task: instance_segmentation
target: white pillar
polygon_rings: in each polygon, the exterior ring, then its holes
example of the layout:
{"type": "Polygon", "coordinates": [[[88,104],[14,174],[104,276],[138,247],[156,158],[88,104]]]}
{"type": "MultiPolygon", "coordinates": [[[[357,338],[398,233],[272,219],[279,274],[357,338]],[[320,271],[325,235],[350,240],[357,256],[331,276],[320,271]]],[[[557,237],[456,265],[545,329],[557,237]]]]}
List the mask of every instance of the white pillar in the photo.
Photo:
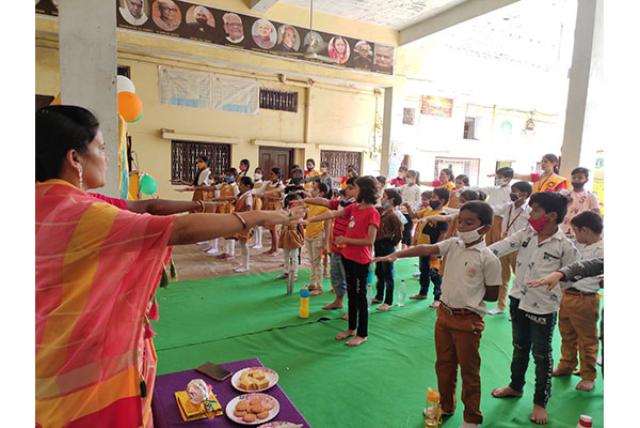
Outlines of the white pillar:
{"type": "Polygon", "coordinates": [[[602,34],[603,20],[602,0],[579,0],[577,11],[572,63],[569,74],[569,87],[566,110],[563,142],[561,150],[562,160],[560,175],[568,177],[572,169],[577,166],[582,166],[594,169],[596,152],[602,145],[601,123],[603,120],[598,111],[598,101],[602,102],[601,92],[603,81],[603,38],[602,34]]]}
{"type": "Polygon", "coordinates": [[[110,196],[118,196],[118,129],[116,87],[117,53],[116,28],[116,9],[113,1],[97,0],[60,0],[59,5],[59,38],[61,90],[63,104],[79,105],[92,111],[99,119],[106,144],[106,150],[109,161],[106,186],[98,191],[110,196]]]}
{"type": "Polygon", "coordinates": [[[389,167],[391,151],[390,152],[391,138],[391,131],[393,115],[393,99],[394,91],[393,87],[386,87],[384,93],[383,127],[382,132],[381,159],[380,174],[387,177],[389,176],[389,167]]]}

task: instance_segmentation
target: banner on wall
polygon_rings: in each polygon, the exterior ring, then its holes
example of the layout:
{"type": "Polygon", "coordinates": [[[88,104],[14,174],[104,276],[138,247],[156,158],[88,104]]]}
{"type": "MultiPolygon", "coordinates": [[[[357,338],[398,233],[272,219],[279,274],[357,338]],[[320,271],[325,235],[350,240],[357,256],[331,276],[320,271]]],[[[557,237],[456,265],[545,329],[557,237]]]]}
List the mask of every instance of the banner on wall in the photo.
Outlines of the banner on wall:
{"type": "MultiPolygon", "coordinates": [[[[308,29],[257,17],[239,14],[189,2],[177,0],[116,0],[117,26],[120,28],[162,35],[263,53],[294,59],[391,75],[393,74],[395,49],[381,44],[308,29]],[[313,54],[331,59],[332,64],[317,59],[305,58],[303,54],[313,54]]],[[[36,4],[36,13],[58,16],[57,0],[38,0],[36,4]]]]}
{"type": "Polygon", "coordinates": [[[212,76],[213,89],[212,94],[212,108],[218,110],[251,114],[257,114],[259,107],[259,94],[260,88],[257,81],[253,79],[234,78],[216,75],[212,76]]]}
{"type": "Polygon", "coordinates": [[[211,109],[212,97],[212,81],[210,73],[192,71],[159,66],[159,81],[160,99],[161,103],[180,106],[207,109],[211,109]]]}
{"type": "Polygon", "coordinates": [[[452,113],[453,103],[453,99],[449,98],[434,96],[421,96],[421,113],[423,114],[442,117],[451,117],[452,113]]]}

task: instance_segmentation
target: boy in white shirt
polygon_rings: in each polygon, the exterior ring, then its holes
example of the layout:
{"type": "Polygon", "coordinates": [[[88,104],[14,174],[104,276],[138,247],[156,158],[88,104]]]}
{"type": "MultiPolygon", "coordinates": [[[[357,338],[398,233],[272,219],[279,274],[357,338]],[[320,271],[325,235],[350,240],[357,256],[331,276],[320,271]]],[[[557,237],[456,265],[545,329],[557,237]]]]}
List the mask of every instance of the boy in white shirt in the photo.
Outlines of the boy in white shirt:
{"type": "MultiPolygon", "coordinates": [[[[530,183],[521,181],[511,185],[510,202],[493,206],[495,215],[501,217],[501,239],[511,236],[516,232],[528,226],[530,208],[527,203],[532,191],[532,187],[530,183]]],[[[502,282],[499,293],[497,307],[487,312],[491,315],[501,314],[505,312],[509,286],[509,282],[513,273],[515,274],[516,269],[517,251],[500,258],[502,269],[502,282]]]]}
{"type": "MultiPolygon", "coordinates": [[[[558,365],[553,371],[553,376],[570,376],[578,366],[578,351],[580,356],[580,375],[582,379],[576,386],[576,390],[589,391],[593,390],[596,377],[596,361],[598,353],[598,333],[597,326],[599,315],[599,305],[597,293],[601,286],[600,277],[586,277],[572,283],[570,287],[564,289],[559,312],[559,329],[562,337],[561,358],[558,365]]],[[[582,260],[604,257],[604,245],[602,240],[603,220],[598,214],[586,210],[572,219],[571,225],[576,237],[578,249],[582,260]]]]}
{"type": "Polygon", "coordinates": [[[483,235],[490,229],[493,216],[493,211],[489,204],[479,201],[470,201],[461,206],[457,219],[458,230],[456,237],[445,240],[433,245],[418,245],[375,260],[376,261],[394,261],[398,258],[410,257],[447,256],[443,279],[442,292],[435,329],[436,361],[436,371],[443,413],[450,416],[455,410],[456,380],[459,365],[461,370],[464,410],[464,423],[460,427],[469,428],[476,427],[482,423],[483,416],[480,410],[481,387],[480,378],[480,356],[479,349],[481,334],[484,328],[483,316],[486,312],[484,300],[493,301],[497,299],[501,269],[499,260],[486,246],[483,235]]]}
{"type": "Polygon", "coordinates": [[[418,173],[414,170],[409,170],[406,174],[406,184],[399,188],[403,203],[400,209],[408,222],[404,225],[402,243],[404,248],[411,245],[412,239],[413,222],[409,216],[405,207],[404,204],[409,204],[414,211],[417,211],[421,205],[421,193],[420,186],[416,183],[419,183],[419,178],[418,173]]]}
{"type": "Polygon", "coordinates": [[[567,192],[570,202],[565,219],[560,226],[561,230],[569,237],[574,237],[571,227],[571,221],[574,217],[583,212],[589,211],[600,214],[600,207],[597,195],[583,188],[588,181],[589,177],[589,172],[588,168],[578,167],[571,172],[571,182],[573,189],[567,192]]]}
{"type": "Polygon", "coordinates": [[[561,290],[550,290],[539,288],[529,288],[526,284],[568,265],[579,258],[579,252],[558,227],[566,214],[568,200],[559,193],[541,192],[531,196],[529,203],[531,210],[529,220],[530,227],[523,229],[488,247],[499,257],[518,251],[515,280],[510,295],[510,312],[512,319],[513,341],[513,354],[511,366],[511,382],[508,386],[494,389],[492,395],[497,398],[514,397],[522,396],[530,356],[533,352],[536,369],[536,376],[533,409],[529,419],[537,424],[546,424],[548,420],[546,406],[551,394],[551,380],[553,364],[552,349],[552,339],[561,297],[561,290]]]}

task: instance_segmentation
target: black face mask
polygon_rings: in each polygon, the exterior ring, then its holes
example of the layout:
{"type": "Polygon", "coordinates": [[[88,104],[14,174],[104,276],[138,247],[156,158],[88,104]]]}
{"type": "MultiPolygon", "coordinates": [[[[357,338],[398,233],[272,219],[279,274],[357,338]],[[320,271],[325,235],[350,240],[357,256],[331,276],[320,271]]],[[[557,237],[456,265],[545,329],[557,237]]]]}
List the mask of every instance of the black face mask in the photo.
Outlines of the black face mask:
{"type": "Polygon", "coordinates": [[[582,190],[584,187],[586,183],[580,182],[572,182],[572,187],[576,189],[577,190],[582,190]]]}
{"type": "Polygon", "coordinates": [[[307,169],[309,172],[313,171],[314,167],[307,167],[307,169]]]}
{"type": "Polygon", "coordinates": [[[299,184],[302,180],[302,178],[300,177],[295,177],[291,179],[291,182],[295,184],[299,184]]]}
{"type": "Polygon", "coordinates": [[[511,201],[515,202],[516,201],[519,199],[520,199],[518,195],[519,194],[514,193],[510,193],[510,197],[511,201]]]}
{"type": "Polygon", "coordinates": [[[436,209],[440,207],[441,203],[438,201],[429,201],[429,205],[432,209],[436,209]]]}

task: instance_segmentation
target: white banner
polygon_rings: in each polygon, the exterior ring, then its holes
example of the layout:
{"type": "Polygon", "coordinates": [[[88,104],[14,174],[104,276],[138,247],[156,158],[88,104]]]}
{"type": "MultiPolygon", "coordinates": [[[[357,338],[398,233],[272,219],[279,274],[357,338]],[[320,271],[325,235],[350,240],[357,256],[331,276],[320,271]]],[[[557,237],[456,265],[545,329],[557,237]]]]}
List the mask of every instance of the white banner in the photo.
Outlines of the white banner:
{"type": "Polygon", "coordinates": [[[233,112],[239,112],[249,114],[257,114],[259,107],[259,93],[260,89],[257,80],[251,79],[225,77],[218,75],[213,76],[212,93],[212,109],[233,112]]]}
{"type": "Polygon", "coordinates": [[[211,74],[209,73],[170,68],[159,66],[159,77],[160,97],[161,103],[196,108],[211,109],[211,74]]]}

